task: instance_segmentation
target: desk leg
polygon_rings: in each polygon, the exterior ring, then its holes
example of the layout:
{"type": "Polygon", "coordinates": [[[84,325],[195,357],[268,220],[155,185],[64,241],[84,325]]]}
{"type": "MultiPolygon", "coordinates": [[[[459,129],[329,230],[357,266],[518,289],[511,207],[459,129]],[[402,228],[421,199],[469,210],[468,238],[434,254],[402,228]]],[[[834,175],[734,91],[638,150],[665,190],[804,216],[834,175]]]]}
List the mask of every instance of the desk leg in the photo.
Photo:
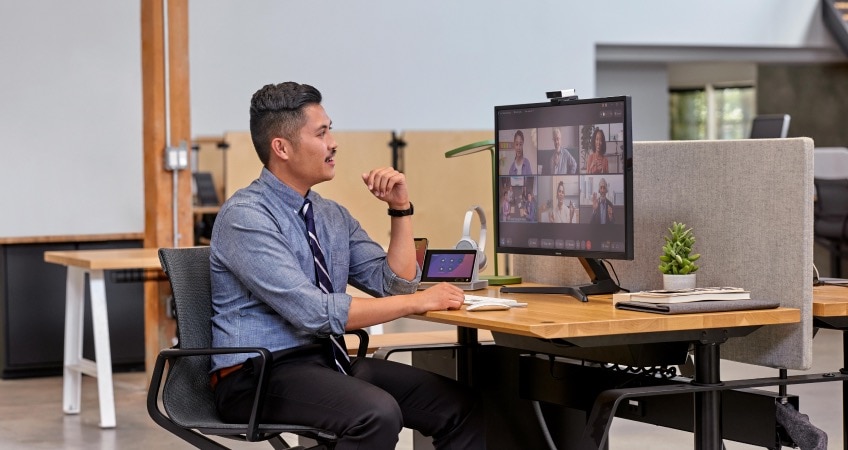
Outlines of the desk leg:
{"type": "Polygon", "coordinates": [[[100,408],[101,428],[112,428],[116,427],[111,355],[105,287],[104,270],[93,270],[90,274],[90,283],[92,318],[95,349],[96,369],[98,384],[98,393],[100,408]]]}
{"type": "Polygon", "coordinates": [[[80,364],[82,356],[84,297],[85,270],[70,265],[67,269],[66,290],[65,321],[63,380],[63,411],[67,414],[76,414],[80,413],[81,391],[81,377],[80,364]]]}
{"type": "Polygon", "coordinates": [[[460,346],[457,352],[457,380],[466,385],[472,385],[473,375],[473,353],[479,343],[478,338],[478,330],[475,328],[457,326],[457,341],[460,346]]]}
{"type": "MultiPolygon", "coordinates": [[[[721,395],[721,391],[695,392],[694,428],[695,450],[722,450],[721,395]]],[[[694,355],[695,361],[695,378],[692,384],[708,386],[721,385],[720,374],[720,356],[718,343],[706,343],[696,342],[694,355]]]]}

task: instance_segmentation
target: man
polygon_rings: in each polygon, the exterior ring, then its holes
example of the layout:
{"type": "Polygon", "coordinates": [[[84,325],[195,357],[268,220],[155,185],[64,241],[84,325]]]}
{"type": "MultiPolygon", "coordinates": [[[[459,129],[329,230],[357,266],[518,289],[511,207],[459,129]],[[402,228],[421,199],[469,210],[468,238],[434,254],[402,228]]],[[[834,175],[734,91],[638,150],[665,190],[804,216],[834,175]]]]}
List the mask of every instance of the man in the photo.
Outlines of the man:
{"type": "Polygon", "coordinates": [[[578,169],[577,162],[568,150],[561,145],[562,141],[561,129],[555,127],[552,130],[552,136],[554,143],[554,155],[551,157],[550,168],[551,175],[571,174],[577,174],[578,169]]]}
{"type": "Polygon", "coordinates": [[[607,198],[608,188],[606,180],[603,178],[600,178],[598,192],[593,194],[593,209],[590,223],[595,224],[611,224],[615,223],[614,218],[614,212],[613,203],[607,198]]]}
{"type": "MultiPolygon", "coordinates": [[[[485,448],[483,419],[472,393],[456,382],[407,365],[371,358],[354,358],[349,361],[337,345],[345,330],[358,329],[429,310],[459,309],[464,299],[461,289],[444,283],[416,293],[420,272],[416,260],[412,227],[412,208],[404,175],[391,168],[380,168],[361,175],[365,186],[376,198],[387,203],[391,222],[391,238],[387,253],[369,237],[345,208],[311,191],[312,186],[334,178],[337,144],[331,132],[331,121],[321,105],[321,92],[308,85],[291,82],[265,86],[253,95],[250,111],[250,127],[254,146],[264,166],[258,179],[232,196],[219,211],[211,241],[211,269],[213,300],[213,346],[218,347],[257,346],[276,353],[265,400],[264,421],[310,425],[330,430],[341,437],[336,449],[394,449],[400,429],[405,426],[434,437],[436,448],[485,448]],[[348,281],[385,298],[353,298],[344,292],[348,281]]],[[[214,355],[211,369],[218,410],[225,421],[243,422],[248,418],[255,382],[248,355],[214,355]]]]}

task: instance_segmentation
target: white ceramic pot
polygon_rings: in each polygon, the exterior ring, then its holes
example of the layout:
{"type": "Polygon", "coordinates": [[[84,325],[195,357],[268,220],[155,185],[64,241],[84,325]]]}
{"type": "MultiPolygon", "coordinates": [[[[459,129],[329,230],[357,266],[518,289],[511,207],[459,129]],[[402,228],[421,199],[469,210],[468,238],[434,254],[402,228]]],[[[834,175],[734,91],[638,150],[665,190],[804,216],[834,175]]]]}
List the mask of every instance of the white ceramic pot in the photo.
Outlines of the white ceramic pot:
{"type": "Polygon", "coordinates": [[[691,289],[696,287],[696,273],[683,275],[663,274],[663,289],[668,290],[676,290],[691,289]]]}

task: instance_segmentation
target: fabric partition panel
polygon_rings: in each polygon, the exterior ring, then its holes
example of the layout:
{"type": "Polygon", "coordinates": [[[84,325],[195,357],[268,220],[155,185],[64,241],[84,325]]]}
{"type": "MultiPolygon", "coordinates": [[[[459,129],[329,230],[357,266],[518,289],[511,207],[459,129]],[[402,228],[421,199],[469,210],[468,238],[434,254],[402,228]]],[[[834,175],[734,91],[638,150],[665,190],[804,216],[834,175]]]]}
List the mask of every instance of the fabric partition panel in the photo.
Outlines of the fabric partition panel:
{"type": "MultiPolygon", "coordinates": [[[[696,238],[695,251],[703,255],[699,261],[698,286],[737,286],[750,290],[752,299],[779,301],[781,306],[801,309],[801,323],[764,327],[744,338],[732,339],[722,346],[721,358],[771,367],[804,370],[812,365],[813,166],[813,141],[807,138],[747,140],[635,142],[633,154],[634,186],[634,261],[609,260],[624,287],[632,291],[661,288],[661,275],[657,268],[665,231],[675,220],[693,228],[696,238]]],[[[589,281],[577,259],[540,256],[514,255],[514,272],[528,281],[550,284],[584,284],[589,281]]]]}

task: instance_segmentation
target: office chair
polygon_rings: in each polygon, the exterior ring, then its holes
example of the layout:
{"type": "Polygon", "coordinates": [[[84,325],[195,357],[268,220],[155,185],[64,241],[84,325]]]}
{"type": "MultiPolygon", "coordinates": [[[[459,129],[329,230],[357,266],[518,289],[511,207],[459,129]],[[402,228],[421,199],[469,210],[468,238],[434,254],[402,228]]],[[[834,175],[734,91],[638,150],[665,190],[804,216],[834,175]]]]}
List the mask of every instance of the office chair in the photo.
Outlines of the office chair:
{"type": "MultiPolygon", "coordinates": [[[[204,206],[220,206],[220,201],[215,186],[212,173],[206,172],[194,172],[193,176],[197,197],[197,205],[204,206]]],[[[195,237],[195,245],[208,245],[217,215],[216,213],[205,213],[196,218],[194,231],[195,237]]]]}
{"type": "Polygon", "coordinates": [[[826,248],[830,255],[831,277],[841,278],[841,261],[846,252],[845,244],[848,240],[848,193],[848,148],[815,148],[814,153],[814,183],[816,194],[816,198],[814,206],[814,241],[826,248]]]}
{"type": "MultiPolygon", "coordinates": [[[[204,449],[223,449],[227,447],[203,435],[211,435],[252,442],[267,440],[275,448],[293,448],[282,438],[281,433],[291,433],[315,440],[318,444],[311,449],[333,449],[337,437],[330,431],[299,425],[262,423],[259,415],[262,410],[268,371],[272,362],[272,354],[265,348],[211,348],[211,322],[212,312],[210,278],[209,247],[175,248],[159,249],[160,262],[170,281],[176,306],[178,348],[164,349],[158,354],[148,392],[147,407],[149,415],[157,424],[196,447],[204,449]],[[259,381],[249,422],[237,424],[222,422],[217,413],[213,392],[209,386],[210,355],[227,353],[256,353],[263,362],[258,372],[259,381]],[[161,386],[163,412],[158,401],[161,386]],[[162,387],[162,381],[167,363],[169,368],[162,387]]],[[[357,356],[365,356],[369,337],[364,330],[353,331],[360,339],[357,356]]]]}

